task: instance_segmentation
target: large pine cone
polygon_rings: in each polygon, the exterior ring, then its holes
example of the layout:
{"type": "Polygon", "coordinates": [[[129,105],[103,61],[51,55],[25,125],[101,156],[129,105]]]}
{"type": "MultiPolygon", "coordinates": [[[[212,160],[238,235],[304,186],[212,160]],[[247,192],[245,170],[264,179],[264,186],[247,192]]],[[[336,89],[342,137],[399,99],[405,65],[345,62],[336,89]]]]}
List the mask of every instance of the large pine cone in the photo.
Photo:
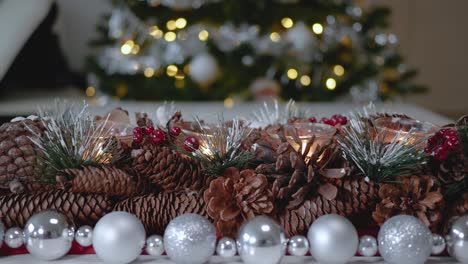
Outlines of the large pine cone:
{"type": "Polygon", "coordinates": [[[442,220],[442,212],[444,203],[440,188],[434,184],[434,181],[431,176],[413,176],[409,177],[397,177],[396,181],[400,183],[392,184],[380,184],[379,195],[381,201],[376,206],[376,208],[372,215],[374,220],[381,225],[389,218],[395,215],[403,214],[412,215],[417,217],[428,226],[431,230],[436,231],[442,220]]]}
{"type": "Polygon", "coordinates": [[[38,119],[33,120],[29,119],[25,119],[20,121],[6,123],[0,126],[0,188],[10,189],[14,193],[22,192],[24,188],[23,184],[27,182],[33,182],[37,172],[36,168],[37,164],[36,153],[37,151],[34,145],[28,137],[33,135],[28,128],[28,127],[40,134],[44,132],[44,127],[42,121],[38,119]]]}
{"type": "Polygon", "coordinates": [[[104,194],[110,196],[128,197],[140,194],[144,191],[145,185],[140,176],[133,176],[124,171],[112,166],[102,166],[98,167],[90,166],[86,166],[80,169],[67,169],[60,171],[57,177],[57,181],[63,189],[67,189],[72,192],[83,193],[87,193],[104,194]]]}
{"type": "Polygon", "coordinates": [[[167,191],[194,190],[199,190],[205,186],[207,178],[202,172],[201,164],[196,160],[185,155],[177,152],[166,146],[155,146],[150,143],[141,146],[141,148],[132,150],[131,156],[132,158],[132,168],[140,175],[147,178],[154,185],[167,191]]]}
{"type": "Polygon", "coordinates": [[[286,208],[279,216],[279,222],[285,231],[286,235],[290,237],[296,235],[305,235],[311,224],[319,217],[328,214],[338,214],[347,217],[355,215],[366,211],[373,207],[375,203],[376,190],[373,182],[367,182],[363,179],[342,179],[335,180],[330,183],[336,187],[337,191],[336,198],[330,199],[322,195],[315,195],[307,199],[296,208],[286,208]]]}
{"type": "Polygon", "coordinates": [[[0,197],[0,217],[7,228],[16,226],[22,228],[33,214],[48,209],[53,209],[63,213],[75,226],[86,225],[94,225],[99,219],[112,210],[113,204],[111,200],[105,196],[94,194],[81,194],[55,190],[45,192],[14,194],[6,195],[0,197]]]}
{"type": "Polygon", "coordinates": [[[130,198],[122,201],[115,206],[114,211],[125,211],[136,215],[142,222],[148,234],[163,234],[166,227],[173,218],[186,213],[195,213],[203,216],[207,216],[206,211],[206,206],[201,196],[195,192],[179,192],[163,193],[156,194],[151,194],[130,198]]]}
{"type": "Polygon", "coordinates": [[[261,174],[257,174],[252,170],[246,170],[240,171],[234,167],[226,168],[223,175],[211,181],[209,187],[204,194],[204,199],[207,205],[207,214],[214,219],[215,226],[218,232],[228,236],[235,236],[241,224],[245,221],[252,218],[257,215],[271,215],[274,211],[274,200],[266,176],[261,174]]]}

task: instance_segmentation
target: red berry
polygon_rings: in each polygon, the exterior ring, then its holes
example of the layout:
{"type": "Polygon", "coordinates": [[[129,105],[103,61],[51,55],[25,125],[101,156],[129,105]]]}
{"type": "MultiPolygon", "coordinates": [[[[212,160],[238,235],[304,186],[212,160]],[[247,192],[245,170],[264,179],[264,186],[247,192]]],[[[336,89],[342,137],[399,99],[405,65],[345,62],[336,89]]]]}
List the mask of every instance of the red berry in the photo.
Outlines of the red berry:
{"type": "Polygon", "coordinates": [[[447,159],[448,153],[447,149],[444,147],[440,145],[439,145],[433,148],[432,155],[434,159],[438,161],[442,161],[446,159],[447,159]]]}
{"type": "Polygon", "coordinates": [[[142,128],[140,127],[135,127],[133,130],[133,134],[136,135],[141,135],[142,133],[142,128]]]}
{"type": "Polygon", "coordinates": [[[181,131],[181,128],[179,127],[174,127],[171,129],[171,133],[173,136],[177,136],[180,135],[181,131]]]}
{"type": "Polygon", "coordinates": [[[444,142],[444,147],[449,150],[451,151],[455,151],[458,150],[461,144],[460,139],[457,137],[452,136],[452,137],[447,138],[444,142]]]}
{"type": "Polygon", "coordinates": [[[444,134],[444,138],[448,139],[449,138],[458,138],[458,136],[459,136],[457,131],[453,130],[448,130],[450,131],[446,131],[444,134]]]}
{"type": "Polygon", "coordinates": [[[439,138],[438,137],[434,135],[434,136],[429,137],[428,140],[428,148],[432,148],[431,149],[435,146],[436,146],[439,140],[439,138]]]}
{"type": "Polygon", "coordinates": [[[431,149],[433,148],[426,147],[424,150],[425,153],[430,154],[431,154],[433,150],[431,149]]]}
{"type": "Polygon", "coordinates": [[[143,138],[142,134],[139,134],[137,133],[133,135],[133,141],[138,144],[140,144],[143,140],[143,138]]]}
{"type": "Polygon", "coordinates": [[[345,116],[341,115],[333,115],[331,119],[334,120],[335,124],[344,125],[346,125],[348,122],[347,118],[345,116]]]}
{"type": "Polygon", "coordinates": [[[310,117],[309,120],[311,123],[316,123],[317,122],[317,118],[315,117],[310,117]]]}
{"type": "Polygon", "coordinates": [[[147,135],[148,135],[152,134],[155,130],[153,126],[148,126],[144,129],[144,133],[147,135]]]}
{"type": "Polygon", "coordinates": [[[164,142],[166,138],[164,131],[163,131],[160,129],[156,130],[154,130],[150,136],[151,141],[155,144],[160,144],[164,142]]]}
{"type": "Polygon", "coordinates": [[[197,138],[193,136],[188,136],[184,141],[184,149],[187,151],[191,152],[195,150],[199,149],[199,142],[197,138]]]}
{"type": "Polygon", "coordinates": [[[324,118],[321,119],[321,123],[323,123],[329,125],[334,126],[336,125],[336,121],[332,119],[329,119],[324,117],[324,118]]]}

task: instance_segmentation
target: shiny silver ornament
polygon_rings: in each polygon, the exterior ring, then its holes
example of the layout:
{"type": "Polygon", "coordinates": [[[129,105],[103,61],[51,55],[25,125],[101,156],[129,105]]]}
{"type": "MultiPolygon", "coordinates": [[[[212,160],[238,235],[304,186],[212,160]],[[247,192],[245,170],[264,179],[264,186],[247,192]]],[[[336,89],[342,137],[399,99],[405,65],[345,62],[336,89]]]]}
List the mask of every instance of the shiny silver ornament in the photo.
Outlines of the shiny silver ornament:
{"type": "Polygon", "coordinates": [[[458,261],[464,263],[468,263],[468,215],[464,215],[466,216],[461,217],[457,220],[454,223],[450,229],[446,237],[447,247],[449,254],[453,257],[458,261]]]}
{"type": "Polygon", "coordinates": [[[3,223],[3,222],[0,221],[0,247],[2,246],[4,238],[5,232],[5,227],[3,223]]]}
{"type": "Polygon", "coordinates": [[[306,237],[300,235],[296,235],[289,239],[287,248],[290,255],[297,256],[305,256],[309,250],[309,243],[306,237]]]}
{"type": "Polygon", "coordinates": [[[163,254],[164,252],[164,248],[163,237],[159,235],[153,235],[149,237],[148,237],[146,241],[146,252],[150,255],[155,256],[159,256],[163,254]]]}
{"type": "Polygon", "coordinates": [[[53,210],[45,210],[34,215],[29,219],[24,228],[24,233],[26,248],[31,255],[42,260],[53,260],[58,259],[67,254],[71,247],[74,235],[73,229],[70,225],[67,218],[62,214],[53,210]]]}
{"type": "Polygon", "coordinates": [[[85,225],[83,226],[82,226],[76,231],[75,235],[75,239],[76,241],[80,246],[87,247],[92,245],[93,235],[93,230],[91,226],[85,225]]]}
{"type": "Polygon", "coordinates": [[[397,264],[423,264],[431,254],[432,242],[432,234],[428,228],[418,218],[407,215],[398,215],[387,220],[380,229],[378,236],[378,248],[381,255],[386,262],[397,264]]]}
{"type": "Polygon", "coordinates": [[[358,252],[360,255],[368,257],[375,256],[377,252],[378,248],[377,241],[373,236],[365,235],[366,236],[362,236],[359,241],[358,252]]]}
{"type": "Polygon", "coordinates": [[[310,253],[319,263],[346,263],[349,259],[355,255],[358,245],[358,234],[352,223],[347,219],[345,217],[333,214],[329,214],[318,218],[311,226],[308,232],[308,237],[310,245],[310,253]]]}
{"type": "Polygon", "coordinates": [[[164,236],[164,247],[169,258],[178,264],[201,264],[207,262],[215,251],[216,243],[216,232],[212,223],[202,216],[195,214],[184,214],[173,219],[166,228],[164,236]]]}
{"type": "Polygon", "coordinates": [[[431,251],[432,255],[439,255],[444,251],[446,247],[446,243],[444,238],[440,235],[436,234],[433,234],[432,239],[432,249],[431,251]]]}
{"type": "Polygon", "coordinates": [[[239,231],[237,240],[239,243],[238,251],[244,263],[251,264],[272,264],[279,263],[285,253],[287,245],[287,240],[283,231],[279,225],[273,220],[265,216],[257,216],[242,225],[239,231]]]}
{"type": "Polygon", "coordinates": [[[236,255],[237,251],[236,241],[233,239],[228,237],[224,237],[219,240],[217,245],[216,250],[217,255],[222,256],[220,257],[227,258],[232,257],[236,255]]]}
{"type": "Polygon", "coordinates": [[[8,229],[5,234],[5,238],[4,239],[7,246],[11,248],[17,248],[21,247],[24,243],[24,235],[23,230],[17,227],[13,227],[13,228],[8,229]]]}
{"type": "Polygon", "coordinates": [[[106,215],[99,220],[95,226],[93,232],[93,238],[92,243],[97,256],[105,262],[116,263],[129,263],[135,260],[140,255],[145,243],[145,230],[143,225],[137,217],[127,212],[113,212],[106,215]]]}

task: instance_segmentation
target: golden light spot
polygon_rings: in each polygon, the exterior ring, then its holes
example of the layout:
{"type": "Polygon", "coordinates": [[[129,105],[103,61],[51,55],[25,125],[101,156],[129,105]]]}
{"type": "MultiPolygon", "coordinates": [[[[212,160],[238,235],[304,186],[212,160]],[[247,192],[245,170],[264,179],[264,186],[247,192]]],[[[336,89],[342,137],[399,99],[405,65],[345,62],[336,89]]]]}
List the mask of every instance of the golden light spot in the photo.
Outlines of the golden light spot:
{"type": "Polygon", "coordinates": [[[281,39],[280,33],[279,35],[277,32],[272,32],[270,35],[270,37],[271,41],[275,42],[279,42],[281,39]]]}
{"type": "Polygon", "coordinates": [[[171,42],[175,40],[177,37],[177,35],[173,32],[167,32],[164,37],[167,42],[171,42]]]}
{"type": "Polygon", "coordinates": [[[126,96],[128,92],[128,86],[126,84],[122,83],[116,86],[116,93],[115,93],[118,98],[122,98],[126,96]]]}
{"type": "Polygon", "coordinates": [[[177,74],[178,70],[177,66],[173,65],[169,65],[166,70],[167,75],[173,77],[177,74]]]}
{"type": "Polygon", "coordinates": [[[311,78],[307,75],[303,75],[302,77],[301,75],[300,82],[303,86],[307,86],[311,84],[311,78]]]}
{"type": "Polygon", "coordinates": [[[332,90],[334,90],[336,87],[336,80],[332,78],[328,78],[326,81],[326,85],[327,89],[332,90]]]}
{"type": "Polygon", "coordinates": [[[288,17],[286,17],[282,19],[281,22],[282,26],[286,28],[290,28],[293,27],[294,23],[292,19],[288,17]]]}
{"type": "Polygon", "coordinates": [[[191,65],[189,64],[188,64],[184,66],[183,70],[185,74],[190,74],[190,69],[191,65]]]}
{"type": "Polygon", "coordinates": [[[156,26],[151,26],[149,29],[149,31],[150,35],[157,39],[158,39],[162,38],[164,34],[162,30],[161,30],[156,26]]]}
{"type": "Polygon", "coordinates": [[[175,87],[178,89],[183,89],[185,86],[185,80],[181,79],[183,80],[180,80],[176,79],[175,82],[175,87]]]}
{"type": "Polygon", "coordinates": [[[187,24],[187,20],[184,18],[178,18],[175,22],[176,27],[180,29],[181,29],[185,28],[187,24]]]}
{"type": "Polygon", "coordinates": [[[96,91],[96,89],[92,86],[88,86],[85,91],[86,96],[91,97],[93,97],[95,95],[96,91]]]}
{"type": "Polygon", "coordinates": [[[232,108],[234,105],[234,100],[232,98],[228,97],[224,100],[224,104],[225,108],[232,108]]]}
{"type": "Polygon", "coordinates": [[[209,36],[209,32],[206,30],[201,30],[198,35],[198,37],[201,41],[205,41],[207,40],[209,36]]]}
{"type": "Polygon", "coordinates": [[[121,46],[121,50],[120,48],[122,54],[127,55],[131,53],[135,44],[133,40],[128,40],[121,46]]]}
{"type": "Polygon", "coordinates": [[[298,73],[296,69],[291,68],[291,69],[288,70],[287,73],[288,78],[293,80],[297,78],[298,77],[298,73]]]}
{"type": "Polygon", "coordinates": [[[155,72],[153,68],[149,67],[145,68],[144,72],[144,76],[148,78],[150,78],[154,76],[155,72]]]}
{"type": "Polygon", "coordinates": [[[175,30],[177,28],[176,23],[176,21],[174,20],[169,20],[168,22],[167,20],[166,26],[168,30],[175,30]]]}
{"type": "Polygon", "coordinates": [[[343,76],[345,72],[344,67],[340,65],[336,65],[333,67],[333,71],[335,75],[339,76],[343,76]]]}
{"type": "Polygon", "coordinates": [[[183,73],[179,72],[174,76],[176,78],[174,79],[180,80],[184,80],[185,77],[183,73]]]}
{"type": "Polygon", "coordinates": [[[319,35],[323,33],[323,26],[319,23],[315,23],[314,25],[313,23],[312,29],[315,34],[319,35]]]}
{"type": "Polygon", "coordinates": [[[135,55],[139,53],[140,49],[140,46],[136,44],[135,44],[132,49],[132,52],[131,53],[135,55]]]}

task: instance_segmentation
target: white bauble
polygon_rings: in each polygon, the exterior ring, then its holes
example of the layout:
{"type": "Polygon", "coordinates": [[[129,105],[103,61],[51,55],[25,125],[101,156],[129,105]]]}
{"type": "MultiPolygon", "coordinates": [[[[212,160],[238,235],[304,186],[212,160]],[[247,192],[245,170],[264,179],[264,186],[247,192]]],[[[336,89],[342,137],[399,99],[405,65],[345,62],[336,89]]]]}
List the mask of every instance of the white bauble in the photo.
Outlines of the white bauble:
{"type": "Polygon", "coordinates": [[[308,55],[314,48],[316,41],[315,37],[310,29],[303,22],[299,22],[292,28],[287,32],[286,37],[287,41],[292,44],[293,49],[299,52],[306,53],[302,55],[308,55]]]}
{"type": "Polygon", "coordinates": [[[219,72],[219,68],[217,63],[214,57],[206,53],[195,56],[192,60],[190,64],[190,77],[196,82],[201,85],[210,85],[215,81],[217,77],[219,72]]]}

